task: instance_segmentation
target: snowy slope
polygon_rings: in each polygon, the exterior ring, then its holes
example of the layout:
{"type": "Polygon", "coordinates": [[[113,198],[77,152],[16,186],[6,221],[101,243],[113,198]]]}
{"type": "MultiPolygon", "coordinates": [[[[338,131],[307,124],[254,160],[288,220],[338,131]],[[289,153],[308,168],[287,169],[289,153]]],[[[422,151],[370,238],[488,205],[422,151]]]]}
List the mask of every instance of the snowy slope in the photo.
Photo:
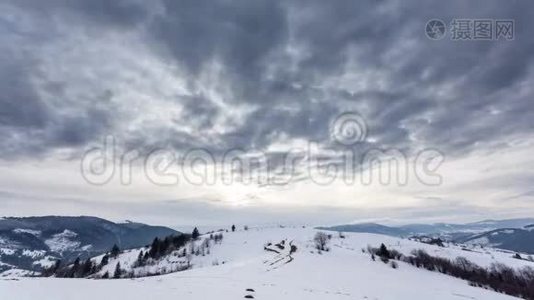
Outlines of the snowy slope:
{"type": "MultiPolygon", "coordinates": [[[[416,268],[400,262],[398,270],[378,261],[372,261],[368,255],[360,250],[368,245],[377,246],[382,243],[403,252],[424,248],[430,253],[449,257],[464,256],[484,266],[496,261],[520,267],[531,262],[512,259],[509,254],[497,252],[484,253],[465,251],[459,247],[443,248],[402,239],[372,234],[347,234],[345,239],[338,238],[335,233],[330,245],[331,251],[320,254],[314,249],[312,240],[316,230],[305,228],[285,228],[253,229],[225,234],[222,244],[212,247],[209,255],[192,258],[193,269],[167,275],[132,279],[101,280],[45,278],[21,278],[15,281],[0,281],[0,295],[6,295],[7,299],[30,300],[38,296],[42,300],[71,299],[145,299],[241,299],[248,294],[257,299],[465,299],[514,299],[508,296],[480,288],[471,287],[464,281],[438,273],[416,268]],[[286,247],[278,253],[263,250],[266,243],[276,244],[285,241],[286,247]],[[290,254],[288,246],[290,242],[299,248],[296,253],[290,254]],[[226,263],[214,266],[213,260],[226,263]]],[[[124,254],[121,259],[137,257],[136,249],[124,254]]]]}
{"type": "Polygon", "coordinates": [[[129,248],[139,247],[151,242],[156,237],[163,237],[178,232],[169,228],[130,222],[126,223],[116,223],[100,218],[84,216],[76,217],[50,216],[26,218],[13,217],[0,219],[0,277],[21,272],[17,270],[26,270],[29,275],[35,272],[41,272],[43,268],[53,265],[56,260],[71,261],[78,257],[82,259],[109,251],[114,244],[124,249],[129,248]],[[17,269],[13,272],[2,273],[10,269],[17,269]]]}
{"type": "MultiPolygon", "coordinates": [[[[370,246],[376,247],[383,243],[389,248],[394,249],[405,255],[409,255],[414,250],[423,249],[431,255],[452,259],[459,257],[464,257],[476,264],[483,267],[489,267],[493,263],[501,263],[516,268],[520,268],[524,266],[534,266],[534,262],[512,258],[515,253],[491,248],[484,248],[467,245],[457,245],[450,243],[445,243],[445,247],[440,247],[423,243],[413,240],[398,238],[384,235],[365,233],[357,233],[343,234],[350,238],[342,239],[338,238],[338,234],[334,232],[329,232],[333,237],[330,247],[336,254],[340,251],[360,252],[370,246]]],[[[269,243],[275,244],[283,240],[289,242],[291,241],[300,248],[304,245],[308,251],[315,251],[312,239],[317,230],[300,228],[252,228],[248,231],[242,231],[234,233],[225,233],[223,244],[212,244],[209,255],[195,256],[190,257],[192,268],[207,267],[228,262],[233,262],[254,259],[266,253],[262,248],[269,243]]],[[[149,248],[144,247],[136,249],[127,250],[116,258],[111,258],[108,264],[99,272],[100,276],[106,271],[112,274],[116,263],[120,262],[123,269],[129,270],[134,264],[140,251],[146,252],[149,248]]],[[[187,260],[175,255],[183,250],[180,249],[149,267],[152,273],[160,271],[165,268],[170,272],[174,264],[184,265],[187,260]]],[[[208,236],[202,236],[195,244],[199,246],[208,236]]],[[[94,263],[100,262],[102,256],[94,257],[94,263]]],[[[190,243],[185,247],[189,251],[190,243]]]]}

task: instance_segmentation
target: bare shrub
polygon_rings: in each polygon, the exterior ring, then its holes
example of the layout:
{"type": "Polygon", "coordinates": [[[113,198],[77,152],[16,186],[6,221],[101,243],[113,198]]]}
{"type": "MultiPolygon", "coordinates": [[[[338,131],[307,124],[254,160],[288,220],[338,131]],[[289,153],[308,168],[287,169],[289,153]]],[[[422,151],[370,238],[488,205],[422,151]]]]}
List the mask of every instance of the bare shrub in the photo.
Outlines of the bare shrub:
{"type": "Polygon", "coordinates": [[[327,234],[323,232],[317,232],[314,237],[314,239],[315,247],[320,251],[328,251],[328,249],[327,245],[329,241],[329,238],[327,234]]]}

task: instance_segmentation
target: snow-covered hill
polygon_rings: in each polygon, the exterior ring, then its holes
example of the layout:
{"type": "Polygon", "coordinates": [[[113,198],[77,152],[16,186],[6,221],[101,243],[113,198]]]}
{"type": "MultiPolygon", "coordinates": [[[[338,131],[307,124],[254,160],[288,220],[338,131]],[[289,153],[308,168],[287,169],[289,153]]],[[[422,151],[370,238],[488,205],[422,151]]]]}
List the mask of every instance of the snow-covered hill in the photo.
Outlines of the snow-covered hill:
{"type": "Polygon", "coordinates": [[[77,217],[45,216],[43,217],[27,217],[23,218],[13,217],[0,219],[0,277],[9,276],[14,273],[35,274],[48,267],[53,266],[58,259],[70,261],[78,257],[85,258],[97,255],[109,250],[115,243],[122,248],[140,247],[149,243],[157,236],[164,236],[178,232],[169,228],[129,222],[125,223],[115,223],[100,218],[83,216],[77,217]]]}
{"type": "MultiPolygon", "coordinates": [[[[224,241],[210,247],[209,253],[194,255],[188,258],[176,257],[176,261],[187,260],[191,265],[191,269],[166,275],[128,279],[101,280],[46,278],[17,278],[13,280],[0,280],[0,295],[5,295],[7,299],[30,300],[39,294],[39,299],[114,299],[118,298],[143,300],[150,299],[241,299],[248,295],[257,299],[464,299],[512,299],[512,297],[485,289],[471,286],[465,281],[436,272],[432,272],[401,262],[396,269],[377,260],[373,261],[365,250],[369,245],[375,247],[383,243],[389,248],[408,254],[415,249],[425,249],[429,254],[450,258],[462,256],[482,266],[488,266],[497,261],[518,268],[534,264],[528,261],[514,259],[511,254],[487,249],[462,250],[461,246],[448,245],[441,247],[383,235],[358,233],[346,234],[344,239],[334,233],[329,243],[329,251],[317,252],[313,239],[317,231],[310,228],[252,228],[246,231],[224,233],[224,241]]],[[[130,269],[141,250],[145,252],[147,247],[128,251],[109,261],[109,267],[120,261],[123,268],[130,269]]],[[[161,266],[173,265],[172,256],[162,258],[161,266]]],[[[208,236],[202,236],[197,245],[208,236]]]]}

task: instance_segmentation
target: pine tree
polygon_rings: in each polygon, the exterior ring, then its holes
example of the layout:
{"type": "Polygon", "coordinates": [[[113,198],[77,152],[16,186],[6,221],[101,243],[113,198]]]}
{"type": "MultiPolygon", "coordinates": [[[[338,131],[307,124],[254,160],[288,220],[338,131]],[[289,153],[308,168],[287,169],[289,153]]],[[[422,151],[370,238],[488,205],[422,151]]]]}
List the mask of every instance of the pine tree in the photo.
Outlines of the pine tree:
{"type": "Polygon", "coordinates": [[[200,234],[197,228],[195,227],[192,233],[192,239],[196,240],[197,239],[199,238],[200,234]]]}
{"type": "Polygon", "coordinates": [[[389,258],[390,256],[389,250],[388,250],[386,246],[382,243],[380,246],[379,251],[378,249],[377,255],[384,258],[389,258]]]}
{"type": "Polygon", "coordinates": [[[72,278],[76,277],[80,268],[80,259],[81,258],[77,257],[73,264],[72,268],[71,269],[70,276],[67,276],[72,278]]]}
{"type": "Polygon", "coordinates": [[[62,261],[59,258],[58,261],[57,259],[53,268],[53,272],[55,273],[60,269],[62,261]]]}
{"type": "Polygon", "coordinates": [[[142,250],[139,253],[137,260],[137,266],[142,266],[144,263],[144,254],[142,250]]]}
{"type": "Polygon", "coordinates": [[[376,254],[379,256],[382,262],[387,263],[389,262],[390,254],[389,250],[386,247],[386,246],[382,243],[379,249],[376,254]]]}
{"type": "Polygon", "coordinates": [[[120,262],[118,262],[115,269],[113,277],[116,279],[120,278],[122,273],[121,266],[120,267],[120,262]]]}
{"type": "Polygon", "coordinates": [[[109,260],[109,258],[108,254],[104,254],[100,263],[100,267],[102,267],[108,264],[109,260]]]}
{"type": "Polygon", "coordinates": [[[111,250],[111,256],[114,257],[118,256],[120,253],[120,249],[115,243],[111,250]]]}
{"type": "Polygon", "coordinates": [[[80,259],[81,258],[77,257],[73,264],[74,269],[75,268],[78,268],[80,264],[80,259]]]}
{"type": "Polygon", "coordinates": [[[153,241],[153,242],[149,251],[149,253],[150,257],[155,259],[159,257],[160,249],[160,242],[158,238],[156,237],[153,241]]]}
{"type": "Polygon", "coordinates": [[[184,234],[179,234],[181,235],[174,236],[172,239],[172,243],[176,249],[178,249],[182,247],[186,244],[189,239],[189,236],[184,234]]]}
{"type": "Polygon", "coordinates": [[[168,251],[168,250],[171,244],[170,238],[168,237],[167,237],[162,241],[160,249],[160,255],[162,256],[169,252],[168,251]]]}
{"type": "Polygon", "coordinates": [[[85,277],[90,274],[93,269],[93,264],[90,258],[88,258],[85,262],[82,269],[81,276],[81,277],[85,277]]]}

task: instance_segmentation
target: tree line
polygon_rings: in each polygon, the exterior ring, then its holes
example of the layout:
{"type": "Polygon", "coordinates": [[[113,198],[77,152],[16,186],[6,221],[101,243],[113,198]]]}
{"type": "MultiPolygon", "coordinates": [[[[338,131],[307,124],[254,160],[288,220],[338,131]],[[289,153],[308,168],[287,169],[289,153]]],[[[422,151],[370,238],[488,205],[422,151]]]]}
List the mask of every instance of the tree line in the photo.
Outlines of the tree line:
{"type": "Polygon", "coordinates": [[[412,251],[410,255],[406,256],[393,249],[388,249],[383,243],[377,248],[367,247],[373,261],[377,255],[385,264],[390,260],[396,260],[405,262],[419,268],[441,273],[468,281],[471,286],[489,289],[509,295],[534,300],[534,268],[527,266],[520,269],[515,269],[504,264],[500,263],[492,263],[489,268],[482,267],[470,261],[464,257],[458,257],[453,260],[447,258],[432,256],[422,249],[412,251]]]}
{"type": "MultiPolygon", "coordinates": [[[[208,238],[205,239],[198,245],[194,242],[200,239],[200,231],[195,227],[191,234],[170,235],[164,238],[155,238],[145,251],[140,250],[137,259],[133,265],[133,268],[140,267],[151,264],[164,257],[176,251],[175,255],[179,257],[187,257],[188,264],[187,268],[190,267],[190,255],[205,255],[210,253],[210,242],[217,244],[222,242],[223,237],[223,233],[210,233],[208,238]]],[[[104,254],[99,263],[93,259],[89,258],[83,261],[78,257],[72,263],[64,264],[59,260],[52,266],[43,270],[42,276],[48,277],[53,276],[67,278],[83,278],[90,277],[101,271],[105,266],[109,264],[111,259],[118,257],[123,251],[115,244],[110,250],[104,254]]],[[[115,266],[113,274],[107,272],[97,277],[104,278],[119,278],[133,276],[133,273],[129,274],[123,269],[118,261],[115,266]]],[[[159,275],[157,274],[146,274],[149,275],[159,275]]]]}

